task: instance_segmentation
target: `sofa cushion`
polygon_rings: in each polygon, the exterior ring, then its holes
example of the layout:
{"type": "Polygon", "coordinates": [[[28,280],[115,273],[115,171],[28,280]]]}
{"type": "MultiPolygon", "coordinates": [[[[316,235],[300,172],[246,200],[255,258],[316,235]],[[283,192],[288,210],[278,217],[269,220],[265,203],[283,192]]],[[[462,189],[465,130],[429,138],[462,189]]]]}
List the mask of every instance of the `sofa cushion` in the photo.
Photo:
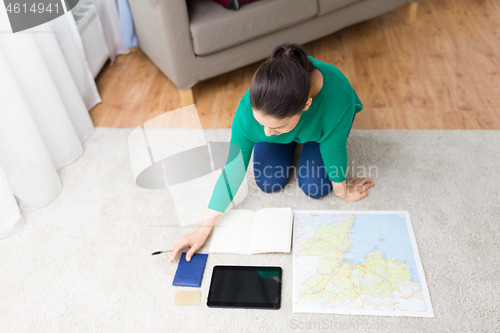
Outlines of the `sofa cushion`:
{"type": "Polygon", "coordinates": [[[187,0],[190,23],[190,29],[193,42],[194,51],[196,55],[207,55],[287,27],[312,18],[317,14],[317,1],[313,0],[260,0],[246,4],[237,11],[228,10],[212,0],[187,0]]]}
{"type": "Polygon", "coordinates": [[[319,9],[318,11],[318,15],[316,16],[321,16],[329,13],[341,8],[357,2],[362,0],[318,0],[319,9]]]}

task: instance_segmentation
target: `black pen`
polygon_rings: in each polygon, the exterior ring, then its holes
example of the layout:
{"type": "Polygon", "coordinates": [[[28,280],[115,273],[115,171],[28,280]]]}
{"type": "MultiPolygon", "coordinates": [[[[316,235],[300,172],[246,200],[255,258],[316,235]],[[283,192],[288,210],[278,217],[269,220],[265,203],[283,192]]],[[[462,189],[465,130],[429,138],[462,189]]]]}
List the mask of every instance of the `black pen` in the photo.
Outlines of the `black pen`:
{"type": "MultiPolygon", "coordinates": [[[[158,255],[158,254],[171,252],[174,250],[168,250],[164,251],[158,251],[151,254],[153,255],[158,255]]],[[[191,248],[190,247],[186,247],[179,250],[180,251],[186,250],[191,248]]]]}

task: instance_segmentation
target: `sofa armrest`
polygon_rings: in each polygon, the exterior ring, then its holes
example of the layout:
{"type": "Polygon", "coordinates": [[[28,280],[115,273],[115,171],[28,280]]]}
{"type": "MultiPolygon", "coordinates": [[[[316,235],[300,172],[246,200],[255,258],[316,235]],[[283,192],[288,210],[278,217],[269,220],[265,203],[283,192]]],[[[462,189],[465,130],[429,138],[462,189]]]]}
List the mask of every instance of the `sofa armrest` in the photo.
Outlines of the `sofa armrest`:
{"type": "Polygon", "coordinates": [[[188,89],[198,82],[197,75],[195,57],[191,38],[187,5],[185,0],[129,0],[130,7],[134,22],[135,30],[139,43],[139,47],[168,78],[180,89],[188,89]]]}

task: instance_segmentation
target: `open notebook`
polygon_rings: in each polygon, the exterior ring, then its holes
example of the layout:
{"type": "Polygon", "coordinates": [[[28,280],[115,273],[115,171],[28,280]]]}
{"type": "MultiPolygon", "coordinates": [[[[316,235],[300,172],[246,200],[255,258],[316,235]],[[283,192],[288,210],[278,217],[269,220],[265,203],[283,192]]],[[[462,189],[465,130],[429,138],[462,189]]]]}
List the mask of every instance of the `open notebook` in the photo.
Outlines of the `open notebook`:
{"type": "Polygon", "coordinates": [[[292,224],[293,216],[291,208],[265,208],[255,212],[250,210],[238,209],[232,209],[223,214],[219,219],[214,228],[209,253],[223,253],[250,254],[276,252],[280,252],[289,253],[291,249],[292,224]]]}

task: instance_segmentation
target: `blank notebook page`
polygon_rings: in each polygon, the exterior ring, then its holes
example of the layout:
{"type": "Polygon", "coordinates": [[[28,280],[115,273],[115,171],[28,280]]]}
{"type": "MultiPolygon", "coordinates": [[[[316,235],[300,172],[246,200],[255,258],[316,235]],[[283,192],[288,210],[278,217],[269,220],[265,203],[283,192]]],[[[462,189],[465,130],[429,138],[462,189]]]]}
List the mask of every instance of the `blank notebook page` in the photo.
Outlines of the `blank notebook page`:
{"type": "Polygon", "coordinates": [[[236,253],[247,254],[249,253],[253,221],[255,213],[251,210],[231,209],[222,215],[215,224],[209,251],[211,253],[236,253]]]}
{"type": "Polygon", "coordinates": [[[292,215],[291,208],[268,208],[259,210],[255,214],[252,236],[252,241],[250,249],[252,253],[267,252],[290,252],[291,244],[292,215]]]}

